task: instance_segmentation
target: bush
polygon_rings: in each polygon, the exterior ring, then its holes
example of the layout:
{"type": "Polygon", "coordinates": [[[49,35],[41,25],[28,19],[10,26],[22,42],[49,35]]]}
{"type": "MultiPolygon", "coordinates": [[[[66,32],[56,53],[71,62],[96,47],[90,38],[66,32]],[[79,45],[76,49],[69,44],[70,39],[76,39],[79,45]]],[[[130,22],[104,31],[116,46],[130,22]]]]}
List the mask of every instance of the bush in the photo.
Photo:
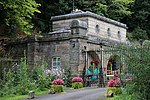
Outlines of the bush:
{"type": "Polygon", "coordinates": [[[73,83],[72,84],[72,88],[77,89],[84,87],[83,86],[82,82],[75,82],[73,83]]]}
{"type": "Polygon", "coordinates": [[[79,77],[73,77],[72,80],[72,82],[83,82],[83,79],[79,77]]]}
{"type": "Polygon", "coordinates": [[[127,71],[128,73],[126,74],[130,74],[133,76],[129,79],[132,79],[132,81],[130,81],[126,87],[126,92],[127,90],[128,95],[132,95],[132,100],[148,100],[150,97],[149,92],[150,94],[150,88],[149,88],[150,86],[148,82],[149,79],[150,81],[150,66],[149,68],[150,64],[150,48],[148,47],[138,46],[140,47],[128,47],[128,50],[123,52],[125,60],[125,66],[127,67],[127,71]]]}
{"type": "Polygon", "coordinates": [[[109,96],[108,92],[109,94],[109,90],[110,92],[111,90],[114,95],[118,95],[122,94],[122,90],[121,87],[108,87],[107,90],[106,94],[107,92],[107,96],[109,96]]]}
{"type": "Polygon", "coordinates": [[[63,89],[63,85],[52,85],[51,88],[52,89],[56,92],[54,93],[59,93],[65,91],[63,89]]]}
{"type": "Polygon", "coordinates": [[[131,95],[128,95],[124,94],[126,95],[122,95],[116,96],[112,99],[114,100],[133,100],[131,95]]]}
{"type": "Polygon", "coordinates": [[[19,94],[23,95],[28,93],[29,91],[34,89],[43,90],[48,87],[51,82],[50,81],[50,77],[44,73],[45,66],[44,64],[40,66],[35,66],[32,70],[28,68],[30,67],[28,65],[27,67],[26,58],[25,58],[21,60],[20,64],[16,64],[18,65],[14,66],[14,68],[10,69],[9,70],[4,72],[4,79],[2,80],[3,84],[1,85],[0,86],[1,90],[0,92],[0,96],[7,96],[19,94]]]}

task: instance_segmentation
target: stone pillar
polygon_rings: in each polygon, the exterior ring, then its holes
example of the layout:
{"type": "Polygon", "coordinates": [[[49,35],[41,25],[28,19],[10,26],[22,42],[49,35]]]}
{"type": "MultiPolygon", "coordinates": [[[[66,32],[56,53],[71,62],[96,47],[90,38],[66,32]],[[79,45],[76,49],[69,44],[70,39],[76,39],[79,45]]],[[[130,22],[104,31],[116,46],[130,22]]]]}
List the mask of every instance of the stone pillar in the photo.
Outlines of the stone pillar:
{"type": "Polygon", "coordinates": [[[71,39],[70,42],[70,53],[69,51],[70,55],[70,64],[71,70],[76,71],[74,72],[78,72],[79,60],[79,44],[78,39],[71,39]]]}
{"type": "Polygon", "coordinates": [[[35,42],[29,42],[27,46],[28,47],[27,52],[28,50],[27,55],[27,61],[30,66],[35,66],[33,65],[37,64],[41,62],[39,58],[39,51],[40,53],[39,49],[40,51],[39,47],[39,43],[34,41],[35,42]]]}

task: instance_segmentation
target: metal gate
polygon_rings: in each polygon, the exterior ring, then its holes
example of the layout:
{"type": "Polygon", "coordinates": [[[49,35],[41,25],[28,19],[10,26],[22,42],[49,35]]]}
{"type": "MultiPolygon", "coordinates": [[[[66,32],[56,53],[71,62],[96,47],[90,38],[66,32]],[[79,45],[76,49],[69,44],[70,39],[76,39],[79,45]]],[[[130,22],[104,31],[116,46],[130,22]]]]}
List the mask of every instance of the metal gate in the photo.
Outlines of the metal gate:
{"type": "Polygon", "coordinates": [[[98,50],[92,51],[87,51],[87,56],[88,60],[87,58],[85,65],[86,64],[85,69],[84,67],[85,77],[86,86],[91,86],[96,85],[100,87],[104,87],[105,86],[107,81],[116,74],[122,73],[121,72],[121,68],[123,63],[122,62],[123,58],[122,60],[122,53],[121,55],[122,51],[119,49],[110,47],[108,48],[109,47],[98,50]]]}

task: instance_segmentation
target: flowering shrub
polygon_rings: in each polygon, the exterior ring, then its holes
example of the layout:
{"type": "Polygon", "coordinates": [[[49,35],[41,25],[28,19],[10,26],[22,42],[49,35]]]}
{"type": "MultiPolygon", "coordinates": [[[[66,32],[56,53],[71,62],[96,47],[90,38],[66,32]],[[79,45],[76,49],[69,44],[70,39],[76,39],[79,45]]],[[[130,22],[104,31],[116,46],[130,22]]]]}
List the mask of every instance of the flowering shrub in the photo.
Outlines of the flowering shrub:
{"type": "Polygon", "coordinates": [[[122,94],[122,90],[121,87],[107,87],[106,95],[109,97],[111,92],[112,93],[114,94],[112,95],[118,95],[122,94]]]}
{"type": "Polygon", "coordinates": [[[73,77],[72,80],[72,82],[83,82],[83,79],[79,77],[73,77]]]}
{"type": "Polygon", "coordinates": [[[64,83],[65,82],[61,79],[56,79],[58,80],[53,80],[52,84],[55,85],[63,85],[64,83]]]}
{"type": "Polygon", "coordinates": [[[120,78],[116,77],[112,79],[107,83],[108,87],[117,87],[121,85],[120,78]]]}
{"type": "Polygon", "coordinates": [[[115,86],[115,82],[114,79],[112,79],[107,83],[108,87],[114,87],[115,86]]]}
{"type": "Polygon", "coordinates": [[[55,93],[59,93],[65,91],[63,89],[63,85],[52,85],[51,88],[55,93]]]}
{"type": "Polygon", "coordinates": [[[83,83],[81,82],[75,82],[73,83],[72,84],[72,88],[76,89],[83,88],[83,83]]]}

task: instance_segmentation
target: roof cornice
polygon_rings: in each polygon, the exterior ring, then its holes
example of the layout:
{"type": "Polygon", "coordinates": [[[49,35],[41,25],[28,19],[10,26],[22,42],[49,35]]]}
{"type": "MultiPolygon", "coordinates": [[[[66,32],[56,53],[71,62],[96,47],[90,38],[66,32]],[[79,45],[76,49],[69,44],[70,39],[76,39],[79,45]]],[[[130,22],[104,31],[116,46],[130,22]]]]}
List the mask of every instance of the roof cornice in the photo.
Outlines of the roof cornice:
{"type": "Polygon", "coordinates": [[[54,21],[63,20],[75,18],[86,17],[91,17],[105,22],[113,24],[117,26],[122,27],[126,29],[129,27],[125,26],[127,25],[120,22],[113,20],[109,18],[104,17],[94,13],[88,11],[84,12],[82,11],[78,11],[80,12],[76,12],[68,14],[56,16],[52,16],[51,19],[51,21],[54,21]]]}

